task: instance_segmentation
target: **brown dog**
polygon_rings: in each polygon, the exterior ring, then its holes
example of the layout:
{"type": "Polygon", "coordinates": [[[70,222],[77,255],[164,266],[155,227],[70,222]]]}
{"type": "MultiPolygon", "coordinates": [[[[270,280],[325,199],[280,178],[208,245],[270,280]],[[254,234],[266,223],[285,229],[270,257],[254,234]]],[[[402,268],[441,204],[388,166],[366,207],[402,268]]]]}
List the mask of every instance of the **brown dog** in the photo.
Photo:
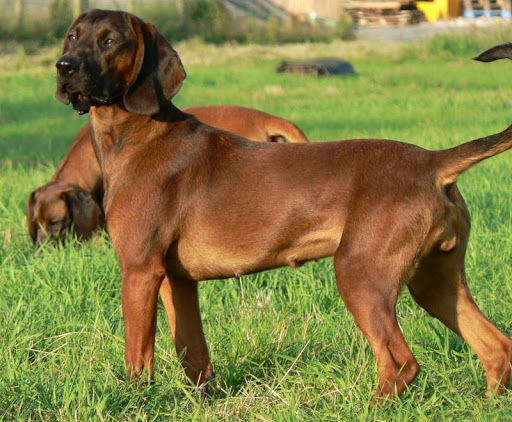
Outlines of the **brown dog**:
{"type": "Polygon", "coordinates": [[[236,106],[219,105],[215,106],[196,106],[183,109],[184,112],[194,115],[197,119],[206,124],[229,131],[240,136],[254,141],[267,142],[284,142],[287,140],[291,142],[308,142],[308,139],[301,129],[291,122],[285,119],[257,110],[251,108],[236,106]]]}
{"type": "Polygon", "coordinates": [[[35,246],[39,247],[49,237],[64,242],[68,228],[72,225],[74,232],[79,238],[86,239],[90,238],[104,223],[104,215],[101,205],[103,194],[103,187],[100,168],[91,143],[89,125],[85,125],[81,130],[72,144],[69,151],[60,164],[55,174],[49,183],[32,192],[29,198],[27,217],[30,236],[35,246]]]}
{"type": "MultiPolygon", "coordinates": [[[[75,235],[83,239],[89,239],[105,222],[102,208],[103,188],[101,171],[94,150],[90,135],[89,123],[82,128],[69,151],[61,162],[50,183],[39,188],[30,195],[28,203],[28,227],[33,243],[37,247],[49,237],[63,241],[71,224],[75,235]]],[[[309,142],[301,129],[288,120],[254,109],[236,106],[217,105],[219,106],[197,106],[183,109],[206,124],[226,130],[251,140],[262,142],[283,142],[287,139],[291,142],[309,142]]]]}
{"type": "Polygon", "coordinates": [[[324,143],[255,143],[205,125],[177,109],[170,100],[181,88],[186,73],[177,54],[152,25],[128,13],[96,10],[79,17],[69,29],[62,56],[57,62],[57,98],[82,113],[90,111],[93,138],[104,176],[106,219],[122,268],[127,367],[132,376],[138,376],[145,369],[153,376],[157,299],[160,287],[171,325],[176,347],[188,377],[197,384],[211,379],[213,372],[202,326],[198,301],[198,281],[238,276],[287,265],[295,267],[308,261],[333,255],[339,292],[370,343],[377,358],[379,377],[376,399],[401,394],[417,375],[420,368],[405,340],[396,319],[395,306],[402,287],[407,286],[419,304],[469,342],[486,367],[488,390],[501,393],[511,378],[512,341],[484,316],[470,296],[464,269],[464,258],[470,230],[470,216],[456,184],[458,175],[480,161],[512,147],[512,126],[503,132],[443,151],[430,151],[405,143],[375,139],[362,139],[324,143]]]}

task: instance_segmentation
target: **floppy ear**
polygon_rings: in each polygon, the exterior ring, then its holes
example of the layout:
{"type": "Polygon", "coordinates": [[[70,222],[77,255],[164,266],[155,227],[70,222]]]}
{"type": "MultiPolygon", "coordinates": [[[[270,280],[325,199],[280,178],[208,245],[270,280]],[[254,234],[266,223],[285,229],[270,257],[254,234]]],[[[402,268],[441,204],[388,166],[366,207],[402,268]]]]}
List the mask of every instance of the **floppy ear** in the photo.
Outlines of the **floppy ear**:
{"type": "Polygon", "coordinates": [[[29,231],[30,236],[35,246],[37,238],[38,225],[36,217],[35,209],[37,190],[32,192],[29,198],[27,208],[27,220],[29,231]]]}
{"type": "Polygon", "coordinates": [[[185,70],[177,53],[152,24],[132,18],[132,24],[138,40],[137,47],[137,53],[134,65],[134,72],[131,76],[128,88],[124,96],[124,105],[129,112],[140,115],[152,115],[158,113],[162,105],[166,103],[175,96],[180,89],[186,76],[185,70]]]}
{"type": "Polygon", "coordinates": [[[100,207],[93,199],[89,192],[77,186],[73,186],[73,188],[67,191],[62,193],[66,202],[68,208],[69,214],[72,219],[74,227],[74,232],[77,236],[85,239],[89,238],[98,230],[104,221],[103,213],[100,207]]]}
{"type": "Polygon", "coordinates": [[[487,50],[473,59],[482,62],[490,62],[501,59],[505,58],[512,59],[512,43],[508,43],[500,45],[491,48],[491,49],[487,50]]]}
{"type": "MultiPolygon", "coordinates": [[[[70,105],[70,100],[67,93],[57,84],[57,89],[55,95],[56,98],[60,101],[66,105],[70,105]]],[[[71,24],[66,34],[68,34],[71,29],[75,26],[85,17],[87,13],[85,13],[81,15],[71,24]]],[[[67,35],[64,43],[62,55],[65,55],[69,48],[67,35]]]]}

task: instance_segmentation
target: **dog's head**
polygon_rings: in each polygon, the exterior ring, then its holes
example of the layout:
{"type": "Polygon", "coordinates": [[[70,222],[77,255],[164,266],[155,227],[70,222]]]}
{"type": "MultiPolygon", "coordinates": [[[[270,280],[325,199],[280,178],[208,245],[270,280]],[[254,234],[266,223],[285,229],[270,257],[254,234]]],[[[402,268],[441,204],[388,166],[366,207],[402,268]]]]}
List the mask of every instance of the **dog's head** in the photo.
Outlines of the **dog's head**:
{"type": "Polygon", "coordinates": [[[122,104],[131,113],[142,115],[152,115],[158,113],[162,106],[177,94],[186,76],[185,70],[177,53],[153,25],[129,13],[114,11],[94,10],[78,17],[68,30],[62,56],[57,62],[57,86],[56,97],[65,104],[72,103],[73,107],[81,114],[88,112],[91,106],[122,104]]]}
{"type": "Polygon", "coordinates": [[[83,239],[88,239],[98,230],[103,223],[104,219],[102,210],[88,192],[78,186],[63,182],[51,182],[36,190],[30,195],[28,203],[28,221],[29,233],[36,248],[46,241],[51,239],[64,243],[68,229],[72,227],[74,234],[83,239]]]}
{"type": "Polygon", "coordinates": [[[485,51],[478,56],[473,59],[475,60],[485,62],[490,62],[501,59],[507,58],[512,60],[512,43],[505,43],[507,44],[498,45],[491,48],[485,51]]]}

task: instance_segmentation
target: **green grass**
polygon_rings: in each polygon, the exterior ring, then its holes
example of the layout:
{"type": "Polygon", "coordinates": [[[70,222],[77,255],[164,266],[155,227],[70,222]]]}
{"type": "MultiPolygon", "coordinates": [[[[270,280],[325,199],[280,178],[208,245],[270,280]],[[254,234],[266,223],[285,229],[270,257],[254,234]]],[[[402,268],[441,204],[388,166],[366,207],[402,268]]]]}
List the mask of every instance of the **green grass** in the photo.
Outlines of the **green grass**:
{"type": "MultiPolygon", "coordinates": [[[[123,326],[121,307],[121,278],[115,253],[107,235],[82,247],[46,248],[37,253],[30,246],[26,222],[26,201],[32,190],[47,182],[81,126],[88,121],[54,99],[55,77],[47,49],[42,57],[17,52],[10,63],[0,61],[0,357],[0,420],[159,420],[322,421],[326,420],[433,421],[512,420],[512,394],[484,401],[485,377],[482,365],[465,343],[418,307],[406,291],[398,305],[398,317],[408,341],[423,370],[405,395],[388,407],[368,409],[368,403],[376,387],[377,371],[371,350],[337,294],[331,259],[309,264],[299,270],[281,269],[242,278],[208,282],[201,285],[201,301],[204,324],[217,376],[213,383],[213,397],[206,399],[187,383],[175,353],[165,314],[160,310],[156,354],[156,384],[145,388],[128,383],[125,376],[123,326]]],[[[402,140],[436,150],[504,129],[510,122],[512,63],[500,62],[486,65],[468,60],[481,50],[469,51],[467,56],[436,51],[440,41],[402,47],[364,42],[321,44],[281,47],[207,47],[188,42],[177,46],[189,75],[176,101],[179,106],[220,103],[257,107],[296,121],[314,141],[362,137],[381,137],[402,140]],[[274,73],[274,67],[284,58],[335,56],[350,58],[358,73],[356,77],[319,79],[274,73]]],[[[473,216],[473,229],[467,257],[467,272],[473,294],[482,310],[504,331],[512,335],[511,305],[512,301],[512,188],[511,177],[512,153],[488,160],[461,177],[459,184],[473,216]]]]}

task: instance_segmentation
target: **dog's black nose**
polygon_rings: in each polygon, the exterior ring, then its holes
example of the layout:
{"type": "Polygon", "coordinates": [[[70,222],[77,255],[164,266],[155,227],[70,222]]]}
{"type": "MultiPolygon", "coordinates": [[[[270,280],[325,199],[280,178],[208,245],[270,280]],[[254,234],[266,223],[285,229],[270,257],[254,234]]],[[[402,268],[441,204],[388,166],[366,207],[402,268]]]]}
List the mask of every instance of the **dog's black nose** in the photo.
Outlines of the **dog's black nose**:
{"type": "Polygon", "coordinates": [[[60,74],[64,76],[69,76],[73,74],[74,72],[79,70],[80,64],[78,60],[76,58],[63,56],[57,61],[56,66],[57,69],[60,74]]]}

